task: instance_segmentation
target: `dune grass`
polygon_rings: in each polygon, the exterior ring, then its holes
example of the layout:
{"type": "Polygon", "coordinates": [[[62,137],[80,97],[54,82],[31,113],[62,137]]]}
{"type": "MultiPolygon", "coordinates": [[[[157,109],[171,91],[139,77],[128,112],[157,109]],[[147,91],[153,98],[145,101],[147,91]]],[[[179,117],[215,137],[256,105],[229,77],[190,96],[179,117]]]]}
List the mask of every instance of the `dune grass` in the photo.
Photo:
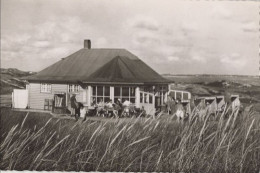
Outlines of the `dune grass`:
{"type": "Polygon", "coordinates": [[[141,118],[132,118],[130,121],[118,120],[106,122],[102,121],[92,121],[88,120],[85,122],[51,118],[51,115],[44,115],[37,113],[14,112],[7,109],[1,109],[1,142],[0,149],[1,157],[0,168],[3,170],[13,170],[80,171],[115,171],[150,172],[154,171],[159,172],[177,172],[181,171],[188,172],[259,172],[260,168],[260,115],[249,109],[241,114],[224,112],[223,114],[219,114],[217,120],[212,120],[210,116],[205,117],[204,121],[199,121],[194,114],[189,120],[183,123],[178,123],[168,116],[163,115],[159,117],[141,118]]]}

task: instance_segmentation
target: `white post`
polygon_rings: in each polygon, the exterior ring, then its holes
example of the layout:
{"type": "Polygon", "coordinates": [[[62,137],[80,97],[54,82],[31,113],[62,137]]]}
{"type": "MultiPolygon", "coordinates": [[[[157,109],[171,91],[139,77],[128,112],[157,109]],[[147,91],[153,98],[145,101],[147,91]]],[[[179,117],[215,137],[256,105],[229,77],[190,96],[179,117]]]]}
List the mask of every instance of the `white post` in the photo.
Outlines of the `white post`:
{"type": "Polygon", "coordinates": [[[26,88],[28,91],[28,107],[30,107],[30,84],[28,84],[27,83],[26,88]]]}
{"type": "Polygon", "coordinates": [[[155,108],[155,95],[153,93],[152,100],[153,108],[155,108]]]}
{"type": "Polygon", "coordinates": [[[91,99],[92,91],[92,87],[91,86],[87,86],[87,105],[90,106],[91,106],[91,99]]]}
{"type": "Polygon", "coordinates": [[[137,87],[135,89],[135,104],[137,108],[140,108],[140,89],[141,88],[137,87]]]}
{"type": "Polygon", "coordinates": [[[12,108],[16,107],[15,106],[14,99],[14,90],[12,93],[12,108]]]}
{"type": "Polygon", "coordinates": [[[112,101],[113,104],[114,102],[114,87],[110,86],[110,98],[112,101]]]}
{"type": "Polygon", "coordinates": [[[83,91],[83,100],[82,98],[83,103],[86,103],[87,101],[87,94],[88,88],[86,87],[85,89],[83,88],[82,87],[83,91]]]}

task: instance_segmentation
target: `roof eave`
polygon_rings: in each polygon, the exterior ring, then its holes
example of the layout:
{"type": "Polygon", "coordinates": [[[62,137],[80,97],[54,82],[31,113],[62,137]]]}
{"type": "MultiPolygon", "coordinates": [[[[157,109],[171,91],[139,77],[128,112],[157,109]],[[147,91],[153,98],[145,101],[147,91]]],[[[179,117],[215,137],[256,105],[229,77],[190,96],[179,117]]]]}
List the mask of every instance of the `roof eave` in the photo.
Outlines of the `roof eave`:
{"type": "Polygon", "coordinates": [[[145,83],[135,82],[94,82],[86,81],[82,81],[83,84],[92,84],[90,85],[96,84],[100,85],[102,84],[109,85],[107,84],[122,85],[142,85],[145,83]]]}

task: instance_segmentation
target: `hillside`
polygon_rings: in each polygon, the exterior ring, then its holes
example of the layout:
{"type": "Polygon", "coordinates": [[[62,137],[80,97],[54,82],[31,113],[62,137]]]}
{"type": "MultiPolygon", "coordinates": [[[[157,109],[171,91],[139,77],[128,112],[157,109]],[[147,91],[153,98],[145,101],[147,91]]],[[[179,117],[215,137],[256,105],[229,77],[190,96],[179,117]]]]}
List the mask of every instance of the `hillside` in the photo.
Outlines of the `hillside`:
{"type": "Polygon", "coordinates": [[[9,68],[7,69],[1,68],[1,83],[0,88],[1,94],[11,94],[12,90],[15,89],[21,89],[25,88],[26,82],[20,78],[25,77],[32,75],[37,73],[33,72],[27,72],[23,71],[13,68],[9,68]]]}

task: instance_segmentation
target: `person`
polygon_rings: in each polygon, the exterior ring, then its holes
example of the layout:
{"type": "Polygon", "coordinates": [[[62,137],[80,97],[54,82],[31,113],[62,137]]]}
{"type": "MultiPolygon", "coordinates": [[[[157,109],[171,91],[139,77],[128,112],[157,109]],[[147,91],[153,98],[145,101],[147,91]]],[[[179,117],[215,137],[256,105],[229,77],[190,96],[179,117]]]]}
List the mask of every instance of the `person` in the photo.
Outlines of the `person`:
{"type": "Polygon", "coordinates": [[[174,98],[171,98],[171,99],[169,103],[170,111],[170,115],[174,115],[176,112],[176,102],[174,98]]]}
{"type": "Polygon", "coordinates": [[[94,97],[92,103],[91,101],[91,106],[96,107],[97,106],[96,101],[96,99],[94,97]]]}
{"type": "Polygon", "coordinates": [[[107,108],[111,109],[112,108],[113,108],[112,100],[110,99],[108,103],[106,104],[107,108]]]}
{"type": "MultiPolygon", "coordinates": [[[[77,102],[77,106],[75,110],[75,116],[76,122],[78,120],[81,114],[82,112],[83,114],[84,109],[83,111],[84,106],[81,102],[77,102]]],[[[86,110],[85,113],[86,115],[86,110]]]]}
{"type": "Polygon", "coordinates": [[[167,113],[170,114],[171,112],[171,104],[172,98],[169,96],[167,96],[166,107],[167,105],[167,113]]]}
{"type": "Polygon", "coordinates": [[[82,103],[79,103],[80,112],[80,116],[84,116],[83,122],[84,121],[86,120],[87,113],[87,110],[82,103]],[[82,105],[82,106],[81,107],[81,105],[82,105]]]}
{"type": "Polygon", "coordinates": [[[141,114],[140,115],[144,117],[146,116],[146,111],[143,105],[141,109],[141,114]]]}
{"type": "Polygon", "coordinates": [[[72,97],[70,98],[71,110],[71,116],[76,116],[76,110],[78,106],[78,104],[76,98],[76,94],[72,94],[72,97]]]}
{"type": "Polygon", "coordinates": [[[97,109],[97,116],[102,115],[104,116],[104,106],[105,106],[102,98],[101,98],[97,105],[98,106],[97,109]]]}
{"type": "Polygon", "coordinates": [[[125,116],[129,116],[130,114],[130,110],[129,109],[131,102],[126,99],[123,104],[124,110],[123,112],[125,116]]]}
{"type": "Polygon", "coordinates": [[[116,103],[114,105],[114,109],[117,114],[118,117],[121,117],[123,106],[120,99],[116,100],[116,103]]]}
{"type": "Polygon", "coordinates": [[[108,116],[112,116],[113,114],[113,106],[111,98],[107,104],[106,104],[108,116]]]}
{"type": "Polygon", "coordinates": [[[179,121],[184,119],[184,108],[182,104],[180,99],[177,99],[176,112],[176,114],[178,122],[179,122],[179,121]]]}
{"type": "Polygon", "coordinates": [[[131,103],[131,102],[126,99],[123,104],[123,106],[129,107],[131,103]]]}

